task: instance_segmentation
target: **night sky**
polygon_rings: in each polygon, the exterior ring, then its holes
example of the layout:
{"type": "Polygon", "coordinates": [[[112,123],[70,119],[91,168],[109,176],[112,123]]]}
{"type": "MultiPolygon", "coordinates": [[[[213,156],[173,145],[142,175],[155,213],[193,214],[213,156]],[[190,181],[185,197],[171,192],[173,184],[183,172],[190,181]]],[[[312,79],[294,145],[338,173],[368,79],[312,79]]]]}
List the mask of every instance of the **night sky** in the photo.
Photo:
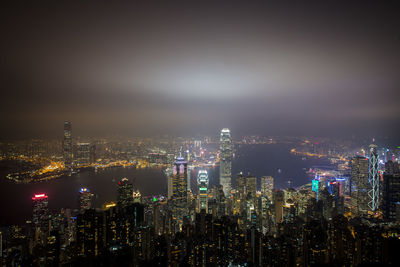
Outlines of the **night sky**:
{"type": "Polygon", "coordinates": [[[80,5],[54,3],[17,5],[1,8],[0,74],[1,88],[0,108],[1,138],[24,137],[56,137],[62,135],[63,120],[72,121],[74,135],[87,136],[176,134],[174,135],[216,134],[224,127],[231,128],[233,135],[246,134],[280,135],[365,136],[382,135],[399,136],[400,103],[400,10],[394,6],[369,4],[361,0],[357,3],[292,5],[255,4],[244,1],[183,3],[143,4],[125,4],[106,1],[108,5],[94,2],[80,5]]]}

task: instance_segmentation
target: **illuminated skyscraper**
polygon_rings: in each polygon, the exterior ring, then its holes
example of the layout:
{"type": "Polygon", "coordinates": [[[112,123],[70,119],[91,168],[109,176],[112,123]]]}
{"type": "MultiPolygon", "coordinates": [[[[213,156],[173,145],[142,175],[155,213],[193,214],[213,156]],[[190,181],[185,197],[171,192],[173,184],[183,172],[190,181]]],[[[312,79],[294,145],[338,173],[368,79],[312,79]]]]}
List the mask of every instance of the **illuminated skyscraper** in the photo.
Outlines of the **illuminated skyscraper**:
{"type": "Polygon", "coordinates": [[[256,195],[257,183],[257,178],[254,176],[250,176],[252,175],[245,176],[244,177],[242,173],[239,173],[236,178],[236,189],[238,192],[240,197],[243,198],[247,197],[251,195],[251,198],[255,199],[256,195]]]}
{"type": "Polygon", "coordinates": [[[71,122],[67,121],[65,121],[64,124],[64,131],[63,148],[63,152],[64,164],[67,169],[71,169],[72,167],[73,156],[72,137],[72,133],[71,122]]]}
{"type": "Polygon", "coordinates": [[[198,180],[199,200],[199,210],[200,212],[203,208],[207,213],[208,209],[208,186],[209,182],[208,178],[208,174],[206,170],[199,170],[198,175],[198,180]]]}
{"type": "Polygon", "coordinates": [[[122,206],[126,206],[132,203],[133,203],[133,185],[129,181],[127,178],[123,178],[122,180],[118,182],[118,204],[122,206]]]}
{"type": "Polygon", "coordinates": [[[92,201],[93,195],[88,188],[81,188],[79,192],[80,193],[79,198],[79,204],[81,212],[83,212],[83,211],[91,208],[92,201]]]}
{"type": "Polygon", "coordinates": [[[351,164],[351,172],[350,189],[351,201],[352,199],[353,212],[359,215],[365,215],[368,210],[368,191],[369,187],[368,180],[368,159],[360,156],[352,157],[351,164]]]}
{"type": "Polygon", "coordinates": [[[177,157],[175,161],[173,169],[173,174],[172,172],[173,178],[172,182],[173,184],[173,193],[172,197],[173,203],[173,218],[177,221],[177,225],[181,228],[183,224],[183,217],[186,213],[187,203],[187,162],[183,158],[177,157]]]}
{"type": "Polygon", "coordinates": [[[271,176],[264,176],[262,177],[261,178],[261,191],[262,195],[267,197],[271,202],[272,200],[272,196],[274,185],[274,178],[271,176]]]}
{"type": "Polygon", "coordinates": [[[382,204],[383,218],[389,220],[395,220],[397,216],[396,211],[398,203],[400,203],[400,177],[399,164],[396,164],[389,160],[385,165],[386,170],[383,177],[384,178],[382,194],[383,199],[382,204]]]}
{"type": "Polygon", "coordinates": [[[222,185],[224,194],[226,195],[224,196],[228,198],[230,197],[231,189],[231,175],[232,153],[232,142],[230,133],[230,129],[225,128],[221,130],[220,141],[220,184],[222,185]]]}
{"type": "Polygon", "coordinates": [[[36,227],[42,232],[44,233],[48,232],[49,228],[49,221],[48,200],[48,196],[45,194],[35,194],[33,198],[32,196],[33,204],[33,222],[36,227]]]}
{"type": "Polygon", "coordinates": [[[375,144],[371,144],[370,147],[368,174],[368,178],[370,186],[370,188],[368,192],[369,200],[368,204],[369,208],[373,211],[377,210],[379,205],[380,184],[379,165],[379,161],[377,151],[377,147],[375,144]]]}

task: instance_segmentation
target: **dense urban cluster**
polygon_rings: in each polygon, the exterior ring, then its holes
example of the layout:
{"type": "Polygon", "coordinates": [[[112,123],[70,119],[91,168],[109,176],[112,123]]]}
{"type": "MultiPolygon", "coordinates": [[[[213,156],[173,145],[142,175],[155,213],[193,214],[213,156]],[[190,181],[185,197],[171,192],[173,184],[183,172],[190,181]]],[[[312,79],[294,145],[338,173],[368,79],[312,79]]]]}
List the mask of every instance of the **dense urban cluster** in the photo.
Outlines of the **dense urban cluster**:
{"type": "MultiPolygon", "coordinates": [[[[398,157],[387,148],[383,152],[374,144],[351,157],[326,146],[308,145],[309,141],[302,142],[293,153],[303,156],[322,156],[331,155],[339,168],[332,170],[319,168],[309,171],[313,182],[297,188],[290,187],[283,189],[275,188],[273,176],[256,177],[250,174],[232,174],[232,161],[234,154],[234,146],[229,128],[221,131],[218,150],[204,158],[201,141],[195,141],[192,147],[195,152],[180,148],[172,159],[162,157],[168,153],[149,152],[147,160],[166,166],[167,192],[166,196],[143,196],[129,179],[123,177],[117,184],[117,202],[106,202],[100,209],[92,205],[94,195],[90,188],[82,187],[77,194],[80,209],[49,210],[48,203],[52,200],[45,194],[40,192],[32,197],[34,216],[23,225],[2,227],[0,231],[0,264],[8,266],[28,265],[43,266],[65,265],[116,266],[306,266],[326,264],[337,266],[356,266],[368,264],[400,264],[395,248],[400,246],[400,175],[398,157]],[[219,163],[219,186],[210,186],[207,168],[219,163]],[[197,170],[195,179],[190,178],[190,165],[196,165],[197,170]]],[[[73,157],[70,122],[65,124],[63,148],[64,165],[72,172],[76,163],[73,157]]],[[[241,144],[274,143],[271,139],[260,139],[247,137],[242,139],[241,144]]],[[[80,145],[86,152],[78,151],[78,159],[85,158],[90,161],[90,144],[80,145]]]]}

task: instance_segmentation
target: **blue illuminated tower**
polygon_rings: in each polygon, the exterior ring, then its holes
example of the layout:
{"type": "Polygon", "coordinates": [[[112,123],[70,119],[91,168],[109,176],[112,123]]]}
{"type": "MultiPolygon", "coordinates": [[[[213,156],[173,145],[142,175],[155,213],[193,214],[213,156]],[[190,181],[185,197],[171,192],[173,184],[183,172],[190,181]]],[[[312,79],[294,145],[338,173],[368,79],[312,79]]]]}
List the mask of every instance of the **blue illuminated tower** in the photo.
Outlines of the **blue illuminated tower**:
{"type": "Polygon", "coordinates": [[[380,183],[379,176],[379,161],[377,151],[377,147],[375,144],[371,144],[370,146],[369,163],[369,169],[368,167],[369,173],[368,180],[370,185],[370,189],[368,192],[369,199],[368,206],[372,211],[374,211],[378,209],[379,201],[379,193],[380,195],[379,188],[380,188],[379,181],[380,183]]]}

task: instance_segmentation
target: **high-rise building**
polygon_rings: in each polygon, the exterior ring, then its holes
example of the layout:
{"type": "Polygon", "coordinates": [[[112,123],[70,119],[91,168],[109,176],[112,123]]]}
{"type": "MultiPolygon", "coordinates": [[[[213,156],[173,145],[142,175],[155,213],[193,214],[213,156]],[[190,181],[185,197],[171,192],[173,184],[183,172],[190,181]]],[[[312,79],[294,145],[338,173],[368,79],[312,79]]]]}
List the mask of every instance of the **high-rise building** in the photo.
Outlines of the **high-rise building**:
{"type": "Polygon", "coordinates": [[[84,187],[85,188],[81,188],[79,192],[80,193],[79,198],[79,204],[81,212],[85,211],[86,210],[91,208],[93,195],[90,191],[89,189],[84,187]]]}
{"type": "Polygon", "coordinates": [[[284,196],[284,192],[280,190],[276,191],[273,195],[274,197],[274,203],[275,207],[274,212],[275,210],[275,223],[278,224],[282,222],[283,222],[283,212],[284,196]]]}
{"type": "Polygon", "coordinates": [[[105,245],[104,239],[105,217],[103,212],[97,211],[93,209],[88,209],[83,213],[78,215],[77,218],[76,225],[77,229],[76,234],[76,243],[77,251],[78,255],[83,256],[92,257],[100,255],[103,250],[105,245]]]}
{"type": "Polygon", "coordinates": [[[33,198],[32,196],[33,204],[33,222],[36,228],[40,230],[43,233],[47,233],[49,230],[49,218],[48,201],[48,197],[47,195],[42,193],[43,194],[35,194],[33,198]]]}
{"type": "Polygon", "coordinates": [[[71,122],[67,121],[65,121],[64,124],[64,130],[63,149],[63,156],[65,168],[70,169],[72,168],[73,155],[72,136],[72,131],[71,122]]]}
{"type": "Polygon", "coordinates": [[[172,168],[168,168],[164,170],[164,173],[167,179],[167,198],[170,199],[173,197],[173,170],[172,168]]]}
{"type": "Polygon", "coordinates": [[[370,146],[369,163],[368,171],[369,175],[368,178],[370,186],[368,193],[369,198],[368,207],[373,211],[377,210],[379,205],[380,183],[379,166],[379,162],[377,150],[377,146],[375,144],[371,144],[370,146]]]}
{"type": "Polygon", "coordinates": [[[183,218],[186,213],[187,205],[187,162],[183,158],[177,157],[175,161],[173,169],[173,193],[172,197],[173,203],[173,218],[175,219],[180,230],[183,224],[183,218]]]}
{"type": "Polygon", "coordinates": [[[118,204],[122,206],[126,206],[132,203],[133,203],[133,186],[126,177],[120,180],[118,183],[118,201],[117,199],[118,204]]]}
{"type": "Polygon", "coordinates": [[[91,151],[90,144],[88,143],[77,143],[76,150],[76,158],[75,156],[76,164],[79,166],[84,166],[89,164],[90,163],[91,155],[91,151]]]}
{"type": "Polygon", "coordinates": [[[360,156],[352,157],[351,164],[351,170],[350,189],[350,193],[352,202],[353,212],[357,215],[366,215],[368,211],[368,191],[369,187],[368,178],[368,159],[360,156]]]}
{"type": "Polygon", "coordinates": [[[274,187],[274,178],[271,176],[264,176],[262,177],[261,178],[261,191],[262,195],[267,197],[271,202],[272,200],[272,195],[274,187]]]}
{"type": "Polygon", "coordinates": [[[257,183],[257,178],[254,176],[250,176],[252,175],[245,176],[244,177],[242,173],[239,173],[236,178],[236,189],[238,192],[240,197],[242,198],[251,196],[251,198],[255,199],[256,195],[257,183]]]}
{"type": "Polygon", "coordinates": [[[257,177],[249,175],[246,178],[246,188],[247,196],[249,197],[251,193],[251,198],[254,199],[256,198],[257,184],[257,177]]]}
{"type": "Polygon", "coordinates": [[[208,178],[208,174],[206,170],[199,170],[198,175],[198,182],[199,202],[199,211],[203,210],[208,211],[208,186],[209,182],[208,178]]]}
{"type": "Polygon", "coordinates": [[[386,170],[383,177],[384,178],[383,187],[382,198],[383,196],[382,203],[382,207],[383,215],[384,219],[391,220],[396,220],[396,212],[397,204],[400,203],[400,173],[398,168],[398,164],[394,164],[392,161],[388,161],[385,165],[386,170]],[[396,166],[397,165],[397,169],[396,166]]]}
{"type": "Polygon", "coordinates": [[[226,128],[225,128],[221,130],[220,141],[220,183],[223,187],[223,191],[225,195],[225,197],[229,198],[231,193],[231,171],[232,165],[231,167],[232,161],[232,142],[231,137],[230,130],[226,128]]]}

